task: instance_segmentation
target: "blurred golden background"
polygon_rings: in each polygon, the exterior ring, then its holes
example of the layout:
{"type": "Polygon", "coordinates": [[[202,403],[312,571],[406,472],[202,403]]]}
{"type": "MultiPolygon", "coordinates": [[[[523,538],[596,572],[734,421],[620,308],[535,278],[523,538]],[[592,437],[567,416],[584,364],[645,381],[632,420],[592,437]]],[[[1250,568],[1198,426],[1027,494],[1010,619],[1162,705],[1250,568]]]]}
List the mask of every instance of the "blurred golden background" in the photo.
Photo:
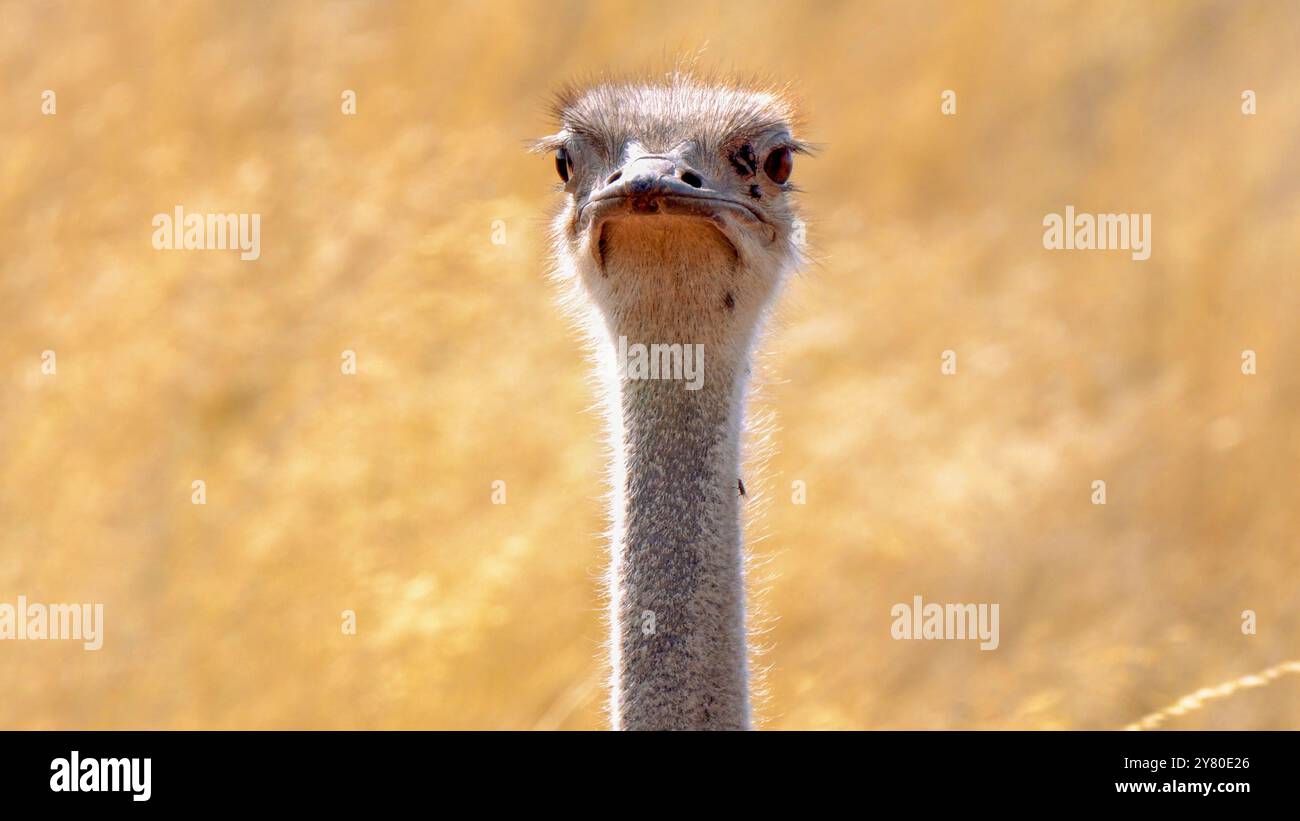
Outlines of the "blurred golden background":
{"type": "MultiPolygon", "coordinates": [[[[1213,3],[493,2],[476,3],[5,3],[0,12],[0,601],[103,602],[107,630],[98,653],[71,642],[0,642],[0,726],[11,728],[593,728],[603,726],[601,599],[604,455],[583,352],[545,277],[546,220],[558,197],[552,159],[526,154],[525,141],[548,132],[546,96],[562,82],[595,70],[669,65],[676,56],[791,82],[823,153],[795,164],[817,263],[791,282],[763,349],[770,379],[757,406],[775,413],[774,455],[747,485],[767,496],[749,542],[764,566],[752,581],[767,650],[763,726],[774,728],[1117,728],[1194,690],[1299,657],[1300,291],[1296,251],[1300,216],[1300,8],[1290,3],[1213,3]],[[891,640],[889,608],[912,599],[1000,604],[1002,646],[891,640]],[[179,205],[188,211],[261,213],[261,259],[244,262],[232,251],[154,251],[151,218],[179,205]],[[1154,254],[1044,251],[1042,218],[1069,205],[1085,212],[1151,212],[1154,254]],[[942,90],[957,92],[957,115],[940,114],[942,90]],[[940,374],[940,353],[957,352],[958,374],[940,374]],[[1244,349],[1258,352],[1258,375],[1241,374],[1244,349]],[[793,480],[807,482],[807,505],[789,503],[793,480]],[[1242,635],[1244,609],[1258,612],[1258,635],[1242,635]],[[1107,505],[1092,505],[1092,480],[1107,481],[1107,505]],[[192,481],[206,482],[207,505],[191,504],[192,481]],[[342,633],[341,611],[356,611],[357,635],[342,633]],[[1258,114],[1241,113],[1243,90],[1257,93],[1258,114]],[[507,505],[491,504],[493,481],[506,481],[507,505]],[[45,89],[57,92],[57,114],[41,114],[45,89]],[[41,373],[44,350],[57,352],[57,374],[41,373]],[[358,373],[340,373],[345,350],[356,351],[358,373]],[[356,91],[356,115],[341,113],[343,91],[356,91]]],[[[1300,728],[1300,676],[1287,676],[1166,722],[1172,728],[1300,728]]]]}

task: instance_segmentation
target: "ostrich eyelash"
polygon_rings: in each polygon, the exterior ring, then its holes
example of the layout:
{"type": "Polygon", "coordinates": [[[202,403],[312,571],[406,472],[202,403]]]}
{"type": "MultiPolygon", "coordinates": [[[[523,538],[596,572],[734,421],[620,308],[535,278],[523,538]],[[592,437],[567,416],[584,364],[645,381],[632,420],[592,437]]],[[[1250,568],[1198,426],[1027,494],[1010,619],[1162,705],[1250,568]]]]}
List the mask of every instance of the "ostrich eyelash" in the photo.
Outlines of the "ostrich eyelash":
{"type": "Polygon", "coordinates": [[[554,152],[562,148],[567,148],[569,141],[563,134],[556,134],[547,136],[534,140],[528,144],[528,149],[530,153],[539,154],[545,154],[554,152]]]}

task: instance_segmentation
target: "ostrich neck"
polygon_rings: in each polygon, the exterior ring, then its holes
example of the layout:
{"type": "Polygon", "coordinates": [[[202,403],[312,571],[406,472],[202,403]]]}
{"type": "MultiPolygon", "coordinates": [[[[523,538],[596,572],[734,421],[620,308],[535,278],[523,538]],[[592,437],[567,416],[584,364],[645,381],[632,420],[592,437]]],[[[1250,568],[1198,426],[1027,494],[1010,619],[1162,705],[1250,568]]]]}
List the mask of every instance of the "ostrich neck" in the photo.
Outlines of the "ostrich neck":
{"type": "MultiPolygon", "coordinates": [[[[740,729],[749,727],[743,567],[738,495],[739,441],[748,366],[746,341],[716,339],[704,345],[703,379],[693,391],[688,380],[635,378],[631,369],[619,375],[616,405],[612,582],[613,719],[621,729],[740,729]]],[[[640,338],[630,334],[626,344],[687,343],[686,339],[640,338]]]]}

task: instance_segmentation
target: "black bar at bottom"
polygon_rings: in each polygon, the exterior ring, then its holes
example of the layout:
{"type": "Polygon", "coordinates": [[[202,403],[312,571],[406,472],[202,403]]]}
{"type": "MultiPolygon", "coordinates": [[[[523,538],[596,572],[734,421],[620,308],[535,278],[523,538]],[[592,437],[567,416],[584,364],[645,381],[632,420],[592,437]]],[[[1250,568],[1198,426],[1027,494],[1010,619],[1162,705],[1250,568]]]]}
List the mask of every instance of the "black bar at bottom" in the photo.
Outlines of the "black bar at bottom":
{"type": "Polygon", "coordinates": [[[921,802],[991,808],[1105,804],[1114,806],[1198,803],[1208,808],[1232,809],[1258,801],[1273,803],[1297,795],[1296,735],[1288,732],[944,732],[685,734],[354,732],[54,732],[0,732],[0,789],[7,807],[17,800],[51,809],[93,810],[111,805],[131,812],[165,808],[348,807],[436,803],[448,811],[458,806],[493,808],[516,802],[535,808],[579,808],[596,794],[624,796],[637,805],[671,804],[685,794],[703,794],[689,806],[737,806],[792,795],[812,807],[893,797],[921,802]]]}

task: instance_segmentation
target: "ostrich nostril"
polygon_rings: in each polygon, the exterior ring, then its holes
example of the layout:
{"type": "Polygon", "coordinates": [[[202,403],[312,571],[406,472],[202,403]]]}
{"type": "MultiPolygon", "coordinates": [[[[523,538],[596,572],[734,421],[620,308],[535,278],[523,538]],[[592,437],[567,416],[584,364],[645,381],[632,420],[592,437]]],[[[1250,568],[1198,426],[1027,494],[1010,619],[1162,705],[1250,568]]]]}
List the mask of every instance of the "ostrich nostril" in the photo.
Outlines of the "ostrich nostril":
{"type": "Polygon", "coordinates": [[[702,188],[703,184],[702,178],[697,174],[688,170],[681,175],[681,180],[687,184],[695,188],[702,188]]]}
{"type": "Polygon", "coordinates": [[[621,170],[615,172],[607,178],[606,184],[611,184],[617,181],[621,178],[622,174],[621,170]]]}

